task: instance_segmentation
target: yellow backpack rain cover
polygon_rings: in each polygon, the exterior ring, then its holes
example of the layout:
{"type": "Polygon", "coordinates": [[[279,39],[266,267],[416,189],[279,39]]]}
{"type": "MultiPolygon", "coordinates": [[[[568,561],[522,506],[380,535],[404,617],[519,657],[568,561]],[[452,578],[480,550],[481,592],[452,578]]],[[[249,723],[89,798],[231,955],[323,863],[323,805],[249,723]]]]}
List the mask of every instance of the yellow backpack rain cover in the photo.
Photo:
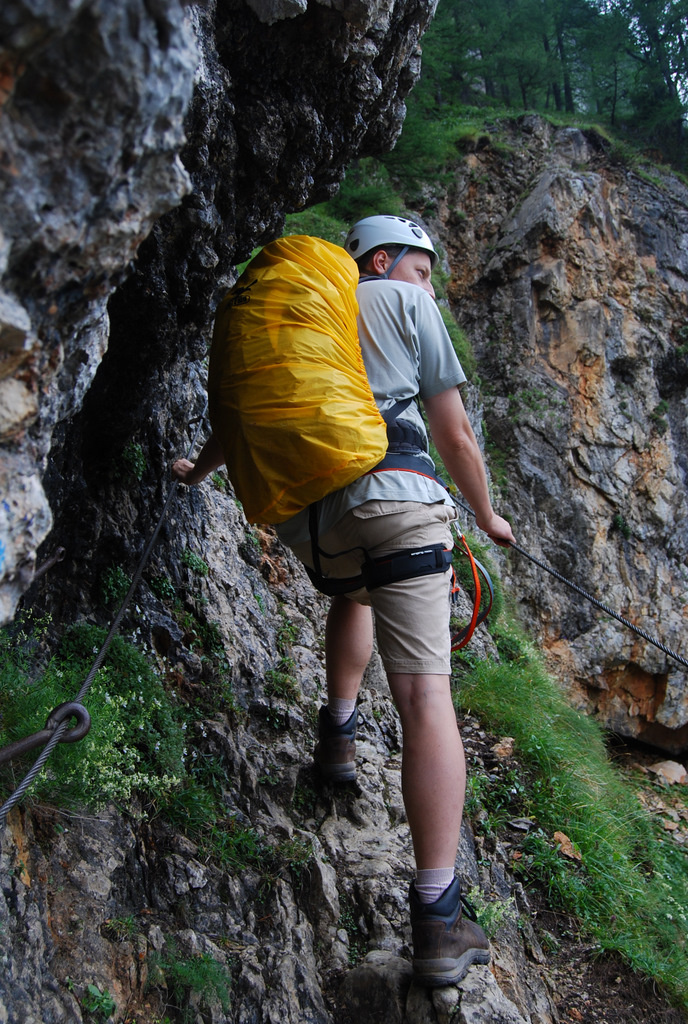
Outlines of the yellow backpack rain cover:
{"type": "Polygon", "coordinates": [[[373,398],[362,359],[356,326],[358,267],[344,249],[318,238],[298,235],[281,238],[263,247],[219,306],[215,320],[209,370],[209,409],[212,428],[224,451],[228,473],[249,522],[280,523],[327,494],[348,485],[377,464],[387,452],[386,427],[373,398]]]}

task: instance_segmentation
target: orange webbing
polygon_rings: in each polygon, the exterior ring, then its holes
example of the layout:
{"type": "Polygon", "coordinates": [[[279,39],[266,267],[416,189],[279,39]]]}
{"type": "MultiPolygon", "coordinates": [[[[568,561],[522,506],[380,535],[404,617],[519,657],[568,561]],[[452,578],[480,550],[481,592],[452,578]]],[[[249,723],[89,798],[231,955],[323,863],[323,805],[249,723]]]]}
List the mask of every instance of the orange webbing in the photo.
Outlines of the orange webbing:
{"type": "Polygon", "coordinates": [[[451,651],[455,651],[461,649],[470,641],[477,624],[481,599],[481,585],[475,560],[462,533],[459,538],[470,563],[474,584],[474,605],[471,620],[468,626],[457,635],[460,639],[456,643],[452,637],[451,651]]]}

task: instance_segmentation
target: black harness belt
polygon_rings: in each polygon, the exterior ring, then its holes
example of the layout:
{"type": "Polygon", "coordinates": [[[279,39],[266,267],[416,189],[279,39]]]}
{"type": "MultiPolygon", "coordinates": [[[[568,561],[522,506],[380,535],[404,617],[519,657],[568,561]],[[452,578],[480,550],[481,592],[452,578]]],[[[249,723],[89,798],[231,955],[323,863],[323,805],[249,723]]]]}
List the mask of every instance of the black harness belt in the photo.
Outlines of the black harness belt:
{"type": "Polygon", "coordinates": [[[409,549],[397,551],[389,555],[373,559],[367,558],[362,567],[362,578],[367,591],[395,582],[448,571],[452,563],[452,551],[448,550],[440,543],[428,545],[420,549],[409,549]]]}

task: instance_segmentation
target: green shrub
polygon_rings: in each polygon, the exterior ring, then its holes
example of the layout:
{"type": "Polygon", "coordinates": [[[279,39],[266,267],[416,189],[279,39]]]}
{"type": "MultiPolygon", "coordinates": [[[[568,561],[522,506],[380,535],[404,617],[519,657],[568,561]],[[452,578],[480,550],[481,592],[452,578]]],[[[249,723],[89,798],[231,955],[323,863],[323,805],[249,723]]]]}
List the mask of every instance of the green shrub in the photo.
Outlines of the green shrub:
{"type": "Polygon", "coordinates": [[[116,1003],[107,989],[101,991],[95,984],[88,984],[81,1001],[83,1009],[99,1019],[104,1020],[108,1018],[116,1009],[116,1003]]]}
{"type": "Polygon", "coordinates": [[[493,938],[508,918],[516,918],[518,913],[513,895],[504,900],[498,897],[487,898],[478,887],[472,887],[468,893],[468,900],[476,913],[476,919],[485,932],[489,939],[493,938]]]}
{"type": "Polygon", "coordinates": [[[122,603],[132,583],[132,579],[120,565],[113,565],[105,569],[101,575],[99,582],[99,591],[102,602],[107,606],[118,605],[122,603]]]}
{"type": "Polygon", "coordinates": [[[220,622],[216,620],[208,620],[186,608],[180,602],[175,604],[173,612],[178,623],[184,632],[183,642],[190,650],[199,651],[211,658],[217,658],[224,653],[224,639],[220,622]]]}
{"type": "Polygon", "coordinates": [[[188,568],[194,574],[203,577],[209,575],[209,565],[199,556],[188,547],[183,550],[181,560],[182,564],[188,568]]]}
{"type": "Polygon", "coordinates": [[[183,1022],[196,1020],[197,1012],[189,1006],[189,996],[194,993],[206,1002],[217,1000],[226,1014],[230,1005],[231,976],[226,966],[218,961],[209,953],[198,954],[190,957],[183,957],[179,954],[176,944],[172,938],[167,938],[165,953],[154,953],[150,959],[155,973],[161,974],[175,1008],[181,1013],[183,1022]]]}
{"type": "Polygon", "coordinates": [[[622,534],[625,539],[629,539],[631,535],[631,528],[623,515],[617,512],[612,519],[612,528],[622,534]]]}
{"type": "Polygon", "coordinates": [[[669,426],[668,421],[664,418],[669,409],[668,401],[662,399],[656,406],[650,415],[650,419],[652,420],[654,427],[661,436],[668,430],[669,426]]]}
{"type": "Polygon", "coordinates": [[[160,574],[151,578],[150,583],[151,590],[160,600],[169,602],[175,600],[176,594],[174,585],[170,579],[166,574],[160,574]]]}
{"type": "Polygon", "coordinates": [[[227,477],[217,470],[211,474],[211,481],[216,490],[220,491],[222,493],[229,493],[230,487],[227,477]]]}
{"type": "Polygon", "coordinates": [[[299,631],[297,626],[291,621],[283,608],[280,608],[280,625],[277,630],[276,637],[278,649],[282,655],[287,653],[292,644],[298,640],[299,636],[299,631]]]}
{"type": "MultiPolygon", "coordinates": [[[[185,776],[185,731],[161,683],[140,652],[117,636],[84,701],[93,720],[89,733],[76,744],[59,744],[50,757],[46,771],[37,777],[30,792],[63,803],[101,806],[110,800],[126,805],[136,792],[148,799],[158,799],[176,790],[185,776]]],[[[0,632],[0,744],[10,742],[43,728],[48,714],[59,704],[74,697],[86,677],[105,638],[105,630],[84,624],[67,631],[56,654],[43,666],[37,665],[26,645],[8,631],[0,632]]]]}
{"type": "Polygon", "coordinates": [[[120,460],[121,471],[120,476],[130,475],[140,481],[146,468],[146,458],[142,446],[138,443],[132,441],[127,444],[121,453],[120,460]]]}

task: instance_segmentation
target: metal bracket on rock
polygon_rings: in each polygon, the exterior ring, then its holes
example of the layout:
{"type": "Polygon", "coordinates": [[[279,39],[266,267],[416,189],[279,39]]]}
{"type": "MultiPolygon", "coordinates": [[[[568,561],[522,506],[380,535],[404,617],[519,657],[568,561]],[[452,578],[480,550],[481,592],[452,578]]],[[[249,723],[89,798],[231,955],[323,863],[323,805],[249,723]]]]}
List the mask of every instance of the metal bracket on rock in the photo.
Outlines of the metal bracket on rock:
{"type": "Polygon", "coordinates": [[[66,553],[66,549],[60,546],[56,550],[53,555],[44,561],[34,572],[33,581],[37,580],[56,564],[63,561],[66,553]]]}

